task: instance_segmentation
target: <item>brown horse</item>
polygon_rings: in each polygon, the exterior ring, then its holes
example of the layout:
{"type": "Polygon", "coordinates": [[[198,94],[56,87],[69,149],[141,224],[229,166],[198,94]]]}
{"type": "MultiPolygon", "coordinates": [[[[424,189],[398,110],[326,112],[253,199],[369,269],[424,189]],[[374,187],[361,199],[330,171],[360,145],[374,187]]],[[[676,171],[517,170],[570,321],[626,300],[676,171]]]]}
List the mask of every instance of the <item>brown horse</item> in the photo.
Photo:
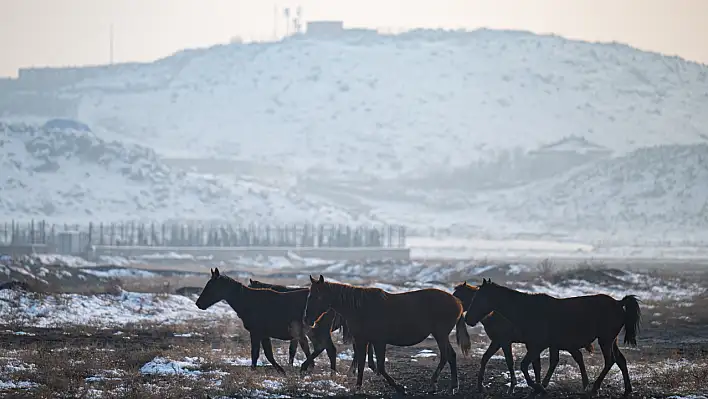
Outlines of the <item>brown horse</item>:
{"type": "MultiPolygon", "coordinates": [[[[330,346],[326,338],[331,337],[331,333],[341,328],[343,333],[343,339],[344,343],[350,342],[352,338],[348,328],[346,328],[346,322],[342,316],[333,311],[329,311],[322,315],[317,325],[312,330],[312,339],[314,350],[310,356],[306,354],[307,358],[302,367],[306,369],[314,365],[314,359],[330,346]],[[325,326],[330,325],[329,329],[325,326]]],[[[309,288],[290,287],[262,282],[257,280],[249,279],[249,288],[256,288],[271,289],[278,292],[291,292],[304,289],[309,291],[309,288]]],[[[298,343],[302,346],[302,340],[294,339],[290,341],[289,354],[289,365],[293,365],[298,343]]],[[[368,352],[368,365],[371,370],[376,372],[376,368],[374,360],[373,347],[370,346],[368,352]]],[[[354,358],[347,373],[352,373],[355,366],[356,358],[354,358]]],[[[330,358],[331,363],[337,361],[330,358]]]]}
{"type": "MultiPolygon", "coordinates": [[[[484,391],[483,382],[486,366],[491,357],[501,348],[503,352],[511,378],[508,394],[512,395],[516,385],[516,379],[514,369],[514,360],[512,350],[512,343],[525,343],[524,339],[519,330],[506,318],[498,312],[492,312],[480,321],[491,342],[487,350],[482,356],[479,374],[478,373],[477,389],[480,393],[484,391]]],[[[462,301],[464,309],[469,308],[479,287],[468,285],[466,281],[454,287],[453,295],[462,301]]],[[[582,354],[578,348],[568,351],[577,363],[581,372],[584,390],[588,384],[588,378],[582,354]]],[[[536,383],[541,383],[545,387],[550,383],[546,379],[542,382],[540,377],[541,365],[540,357],[532,362],[536,383]]],[[[588,352],[592,353],[594,349],[592,343],[584,347],[588,352]]],[[[550,354],[551,359],[560,357],[558,351],[550,354]]]]}
{"type": "MultiPolygon", "coordinates": [[[[528,350],[521,363],[521,369],[529,386],[534,387],[531,395],[547,392],[543,386],[532,381],[528,372],[528,365],[536,359],[545,348],[549,348],[551,354],[560,350],[576,349],[584,347],[596,339],[601,348],[605,363],[602,371],[592,386],[590,396],[596,394],[607,374],[616,361],[622,373],[624,382],[624,397],[628,396],[632,390],[626,359],[617,346],[618,336],[624,326],[625,332],[625,342],[636,347],[636,339],[641,317],[639,302],[635,296],[629,294],[619,301],[607,295],[601,294],[560,299],[544,294],[531,294],[518,291],[484,280],[465,315],[465,321],[470,325],[475,325],[493,311],[497,311],[504,315],[520,332],[524,338],[528,350]]],[[[547,376],[549,380],[558,362],[558,359],[551,357],[547,376]]]]}
{"type": "Polygon", "coordinates": [[[450,364],[452,391],[457,392],[459,386],[457,371],[456,354],[449,340],[449,333],[456,327],[458,345],[466,355],[472,345],[462,317],[464,311],[461,301],[448,293],[437,289],[423,289],[397,294],[389,293],[377,288],[365,288],[342,284],[326,282],[321,274],[317,281],[310,277],[312,283],[303,318],[307,324],[312,324],[327,310],[332,309],[343,315],[351,329],[354,339],[358,370],[356,386],[359,389],[362,385],[366,349],[370,343],[374,346],[378,371],[397,392],[405,394],[405,388],[388,375],[385,369],[385,354],[387,345],[410,346],[420,343],[432,334],[438,345],[440,352],[440,361],[431,378],[432,391],[436,390],[439,375],[446,363],[450,364]]]}
{"type": "MultiPolygon", "coordinates": [[[[196,302],[198,308],[204,310],[221,300],[225,300],[236,312],[243,323],[244,328],[250,333],[251,347],[252,367],[256,368],[261,346],[268,361],[281,373],[285,373],[283,368],[274,360],[271,342],[271,338],[283,340],[298,340],[309,360],[311,356],[305,334],[313,334],[317,342],[324,342],[330,360],[332,372],[336,372],[336,350],[329,334],[329,326],[322,326],[323,331],[310,332],[303,324],[302,313],[305,307],[309,293],[309,289],[302,289],[290,292],[279,292],[269,289],[260,289],[250,288],[235,280],[220,273],[217,267],[211,273],[211,278],[207,283],[196,302]]],[[[306,371],[308,364],[303,363],[300,371],[306,371]]]]}

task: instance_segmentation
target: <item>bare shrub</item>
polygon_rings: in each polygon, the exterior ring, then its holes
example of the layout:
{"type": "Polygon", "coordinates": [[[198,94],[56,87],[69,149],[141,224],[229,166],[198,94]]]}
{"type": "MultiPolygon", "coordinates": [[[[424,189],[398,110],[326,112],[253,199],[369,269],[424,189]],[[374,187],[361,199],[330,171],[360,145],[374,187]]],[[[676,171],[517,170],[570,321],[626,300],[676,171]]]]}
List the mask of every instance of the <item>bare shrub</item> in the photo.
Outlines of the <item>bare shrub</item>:
{"type": "Polygon", "coordinates": [[[546,258],[541,261],[537,263],[536,267],[542,278],[548,280],[552,278],[555,273],[557,268],[555,264],[552,260],[546,258]]]}

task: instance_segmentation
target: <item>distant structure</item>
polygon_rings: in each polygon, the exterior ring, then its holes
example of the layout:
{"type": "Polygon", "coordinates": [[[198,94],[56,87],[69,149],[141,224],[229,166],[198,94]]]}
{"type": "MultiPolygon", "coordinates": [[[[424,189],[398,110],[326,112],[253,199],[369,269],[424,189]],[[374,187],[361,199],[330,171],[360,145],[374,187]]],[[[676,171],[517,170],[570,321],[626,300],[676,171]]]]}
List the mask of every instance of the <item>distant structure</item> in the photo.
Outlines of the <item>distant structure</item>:
{"type": "Polygon", "coordinates": [[[308,36],[317,36],[324,37],[339,36],[344,32],[343,21],[311,21],[307,22],[306,29],[308,36]]]}
{"type": "Polygon", "coordinates": [[[343,25],[343,21],[309,21],[306,26],[306,35],[313,38],[338,38],[355,36],[372,35],[378,34],[376,30],[363,28],[345,28],[343,25]]]}

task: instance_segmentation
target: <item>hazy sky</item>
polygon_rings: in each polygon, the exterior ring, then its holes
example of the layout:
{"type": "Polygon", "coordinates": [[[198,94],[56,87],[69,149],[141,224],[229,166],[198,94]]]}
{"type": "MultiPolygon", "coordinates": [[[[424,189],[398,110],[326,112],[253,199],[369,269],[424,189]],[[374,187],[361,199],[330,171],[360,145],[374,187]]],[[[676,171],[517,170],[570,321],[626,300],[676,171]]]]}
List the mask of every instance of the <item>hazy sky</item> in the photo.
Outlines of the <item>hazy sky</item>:
{"type": "MultiPolygon", "coordinates": [[[[251,40],[272,39],[274,34],[274,7],[302,6],[304,20],[339,19],[349,26],[398,29],[416,27],[475,28],[481,27],[522,29],[542,33],[552,32],[568,37],[592,40],[624,42],[639,48],[683,57],[708,64],[708,0],[400,0],[303,0],[299,1],[241,0],[0,0],[0,76],[16,76],[18,67],[99,64],[109,62],[109,26],[114,25],[114,58],[116,62],[155,60],[184,48],[201,47],[228,42],[231,37],[238,36],[251,40]]],[[[281,12],[277,19],[279,36],[284,33],[285,27],[281,12]]]]}

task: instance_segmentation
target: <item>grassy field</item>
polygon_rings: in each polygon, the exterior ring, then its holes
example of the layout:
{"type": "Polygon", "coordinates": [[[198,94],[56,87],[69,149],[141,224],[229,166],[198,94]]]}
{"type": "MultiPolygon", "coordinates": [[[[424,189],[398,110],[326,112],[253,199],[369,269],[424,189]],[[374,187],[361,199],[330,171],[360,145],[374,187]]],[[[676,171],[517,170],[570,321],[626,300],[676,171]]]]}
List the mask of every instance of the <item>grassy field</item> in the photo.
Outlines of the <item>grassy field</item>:
{"type": "MultiPolygon", "coordinates": [[[[230,309],[223,305],[212,312],[203,312],[191,307],[196,297],[179,298],[171,292],[180,286],[203,286],[207,276],[160,274],[106,281],[99,279],[84,284],[82,294],[77,281],[70,294],[53,292],[23,293],[0,291],[3,315],[0,330],[0,396],[12,398],[129,398],[304,397],[392,397],[393,392],[380,377],[367,370],[362,391],[354,392],[354,377],[345,375],[351,359],[351,348],[341,344],[339,332],[334,333],[339,351],[338,374],[330,376],[326,356],[319,356],[315,371],[301,375],[298,367],[287,367],[287,342],[274,340],[277,361],[286,368],[286,376],[278,375],[261,354],[257,370],[250,369],[250,346],[248,334],[230,309]],[[151,292],[129,306],[124,301],[134,301],[126,292],[151,292]],[[97,309],[93,297],[108,298],[97,309]],[[91,312],[96,313],[92,318],[82,317],[91,312]],[[108,308],[121,305],[118,311],[108,308]],[[166,307],[172,313],[162,314],[166,307]]],[[[636,397],[699,397],[708,393],[708,296],[703,290],[690,298],[649,299],[642,303],[644,317],[637,348],[622,348],[628,360],[636,397]]],[[[412,396],[423,395],[427,392],[429,378],[437,362],[435,341],[429,339],[413,347],[389,347],[386,364],[390,374],[405,385],[412,396]]],[[[481,327],[468,328],[473,341],[471,356],[462,357],[457,347],[461,390],[455,397],[446,392],[449,382],[449,368],[441,374],[439,398],[481,396],[474,392],[480,359],[489,342],[481,327]]],[[[584,280],[618,291],[612,273],[598,272],[586,265],[570,271],[554,271],[551,265],[540,265],[534,276],[570,289],[584,280]]],[[[570,356],[562,352],[560,364],[553,378],[548,396],[562,398],[582,397],[579,371],[570,356]]],[[[500,351],[489,363],[485,377],[486,397],[504,397],[510,378],[500,351]]],[[[654,272],[647,276],[657,292],[669,288],[678,293],[678,279],[685,279],[685,287],[708,287],[706,275],[679,276],[654,272]]],[[[622,391],[621,375],[616,367],[607,376],[600,397],[618,397],[622,391]]],[[[602,355],[584,352],[591,382],[602,367],[602,355]]],[[[292,283],[299,280],[288,275],[270,273],[253,277],[273,282],[292,283]]],[[[517,371],[518,388],[513,397],[523,397],[527,393],[521,374],[517,371]]],[[[525,350],[518,344],[515,348],[517,369],[525,350]]],[[[453,280],[435,283],[452,287],[461,276],[455,275],[453,280]]],[[[404,282],[388,279],[385,283],[393,286],[404,282]]],[[[531,276],[515,276],[509,280],[527,280],[531,276]]],[[[637,282],[632,282],[625,290],[632,291],[637,282]]],[[[296,364],[305,359],[299,351],[296,364]]],[[[74,278],[80,274],[74,269],[74,278]]]]}

